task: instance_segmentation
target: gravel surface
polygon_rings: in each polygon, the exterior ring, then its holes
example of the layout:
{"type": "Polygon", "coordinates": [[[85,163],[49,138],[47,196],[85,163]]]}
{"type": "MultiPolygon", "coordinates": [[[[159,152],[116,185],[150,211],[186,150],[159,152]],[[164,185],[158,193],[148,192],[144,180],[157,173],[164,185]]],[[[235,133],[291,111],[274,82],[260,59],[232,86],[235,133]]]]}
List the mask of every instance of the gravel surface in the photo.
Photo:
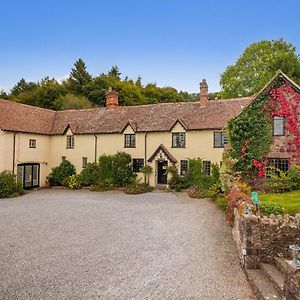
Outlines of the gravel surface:
{"type": "Polygon", "coordinates": [[[159,193],[151,193],[135,196],[128,195],[118,192],[94,193],[85,190],[75,191],[60,189],[51,189],[32,192],[19,198],[0,200],[0,299],[7,299],[195,299],[255,299],[238,259],[230,228],[226,223],[224,214],[209,200],[190,199],[185,194],[159,193]]]}

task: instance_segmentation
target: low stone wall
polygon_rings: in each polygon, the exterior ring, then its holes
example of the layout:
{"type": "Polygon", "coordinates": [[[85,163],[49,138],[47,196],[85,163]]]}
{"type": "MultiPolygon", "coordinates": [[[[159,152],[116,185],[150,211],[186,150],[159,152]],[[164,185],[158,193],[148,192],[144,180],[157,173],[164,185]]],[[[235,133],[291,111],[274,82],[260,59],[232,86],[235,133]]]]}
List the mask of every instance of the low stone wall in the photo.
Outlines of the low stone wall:
{"type": "Polygon", "coordinates": [[[298,214],[294,217],[286,215],[284,216],[276,216],[264,217],[253,215],[249,216],[245,215],[241,216],[235,210],[235,222],[233,228],[233,236],[238,248],[239,256],[243,265],[247,268],[259,268],[260,263],[265,262],[273,262],[273,257],[283,257],[287,258],[290,257],[289,245],[294,244],[300,244],[300,214],[298,214]]]}
{"type": "Polygon", "coordinates": [[[285,275],[284,286],[284,294],[286,299],[300,300],[300,270],[294,269],[296,268],[289,267],[287,271],[286,269],[285,275]]]}

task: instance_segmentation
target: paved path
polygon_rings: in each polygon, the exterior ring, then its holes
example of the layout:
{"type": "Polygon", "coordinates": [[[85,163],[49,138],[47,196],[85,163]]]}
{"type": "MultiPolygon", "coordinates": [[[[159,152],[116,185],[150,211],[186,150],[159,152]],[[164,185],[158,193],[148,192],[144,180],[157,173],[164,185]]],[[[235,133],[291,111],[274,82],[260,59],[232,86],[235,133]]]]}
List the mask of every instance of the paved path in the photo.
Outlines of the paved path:
{"type": "Polygon", "coordinates": [[[211,201],[190,199],[185,194],[151,193],[137,196],[125,195],[121,193],[94,193],[87,191],[74,191],[54,189],[33,192],[18,198],[0,200],[0,299],[96,299],[190,299],[254,299],[251,289],[239,264],[230,229],[226,224],[224,214],[211,201]]]}

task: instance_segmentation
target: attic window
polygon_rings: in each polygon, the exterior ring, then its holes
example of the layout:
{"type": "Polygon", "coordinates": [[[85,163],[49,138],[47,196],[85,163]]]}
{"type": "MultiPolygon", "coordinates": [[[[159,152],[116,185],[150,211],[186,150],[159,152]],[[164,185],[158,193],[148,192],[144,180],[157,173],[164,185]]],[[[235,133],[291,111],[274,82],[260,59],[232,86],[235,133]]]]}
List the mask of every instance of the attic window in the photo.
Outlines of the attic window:
{"type": "Polygon", "coordinates": [[[72,135],[67,135],[66,140],[66,148],[69,149],[74,149],[74,136],[72,135]]]}
{"type": "Polygon", "coordinates": [[[284,129],[285,121],[284,117],[274,116],[273,119],[273,135],[276,136],[283,136],[284,134],[284,129]]]}
{"type": "Polygon", "coordinates": [[[29,148],[36,148],[36,140],[34,139],[30,139],[29,142],[29,148]]]}
{"type": "Polygon", "coordinates": [[[124,147],[127,148],[135,148],[136,146],[135,134],[125,134],[125,138],[124,147]]]}
{"type": "Polygon", "coordinates": [[[180,132],[176,133],[172,133],[172,147],[175,148],[185,148],[186,144],[186,136],[185,132],[180,132]]]}

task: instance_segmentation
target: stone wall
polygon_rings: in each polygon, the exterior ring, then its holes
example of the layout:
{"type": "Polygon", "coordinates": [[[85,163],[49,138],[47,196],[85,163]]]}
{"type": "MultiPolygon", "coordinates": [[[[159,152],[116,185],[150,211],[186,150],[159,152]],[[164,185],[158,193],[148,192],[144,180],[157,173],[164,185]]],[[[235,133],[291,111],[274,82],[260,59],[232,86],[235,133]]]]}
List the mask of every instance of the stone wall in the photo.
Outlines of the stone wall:
{"type": "Polygon", "coordinates": [[[265,217],[253,215],[249,216],[245,215],[241,216],[235,211],[235,222],[233,228],[233,236],[238,248],[239,256],[243,265],[247,268],[259,268],[260,263],[265,262],[273,262],[273,257],[283,257],[287,258],[290,257],[289,245],[294,244],[300,244],[300,214],[298,214],[294,217],[286,215],[284,216],[275,216],[265,217]]]}

